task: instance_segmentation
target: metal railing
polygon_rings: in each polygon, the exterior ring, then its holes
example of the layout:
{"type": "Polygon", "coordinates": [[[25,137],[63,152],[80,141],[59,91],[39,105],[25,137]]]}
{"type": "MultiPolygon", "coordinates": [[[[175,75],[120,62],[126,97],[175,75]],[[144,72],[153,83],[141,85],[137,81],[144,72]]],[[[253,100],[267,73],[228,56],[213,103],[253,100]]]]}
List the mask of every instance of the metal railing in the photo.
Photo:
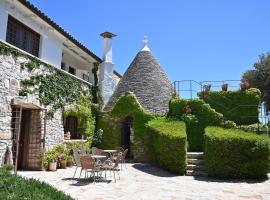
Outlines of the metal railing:
{"type": "MultiPolygon", "coordinates": [[[[200,93],[204,92],[205,88],[204,86],[210,84],[211,86],[211,91],[217,91],[222,90],[222,85],[226,83],[228,84],[228,90],[235,90],[240,88],[240,85],[241,81],[239,80],[232,80],[210,81],[205,81],[185,80],[181,80],[177,81],[174,81],[172,85],[174,92],[174,96],[180,97],[184,99],[190,99],[199,98],[198,93],[200,93]]],[[[262,102],[259,106],[257,105],[236,105],[232,108],[225,112],[228,113],[233,112],[238,109],[242,109],[244,107],[249,107],[251,108],[255,106],[257,107],[259,112],[258,116],[239,116],[239,120],[240,119],[244,117],[249,117],[251,118],[258,117],[259,121],[258,126],[258,132],[262,132],[259,130],[260,124],[268,125],[269,128],[270,122],[270,118],[267,112],[263,103],[262,102]]],[[[229,103],[231,102],[231,99],[225,98],[227,97],[222,96],[223,99],[229,103]]],[[[214,103],[222,107],[226,108],[224,104],[223,106],[220,102],[214,102],[214,103]]],[[[267,130],[266,134],[269,134],[269,130],[267,130]]]]}

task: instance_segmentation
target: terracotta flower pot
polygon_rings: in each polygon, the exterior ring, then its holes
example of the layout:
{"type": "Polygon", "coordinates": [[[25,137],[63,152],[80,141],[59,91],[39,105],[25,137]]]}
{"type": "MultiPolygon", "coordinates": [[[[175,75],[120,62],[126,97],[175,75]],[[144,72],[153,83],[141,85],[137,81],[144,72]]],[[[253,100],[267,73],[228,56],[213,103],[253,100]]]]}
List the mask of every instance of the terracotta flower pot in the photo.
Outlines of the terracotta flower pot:
{"type": "Polygon", "coordinates": [[[57,166],[57,162],[50,162],[49,165],[49,171],[56,171],[57,166]]]}
{"type": "Polygon", "coordinates": [[[60,160],[60,166],[63,170],[64,169],[67,167],[67,161],[65,160],[60,160]]]}
{"type": "Polygon", "coordinates": [[[72,167],[73,165],[73,161],[72,160],[68,160],[67,163],[67,167],[72,167]]]}

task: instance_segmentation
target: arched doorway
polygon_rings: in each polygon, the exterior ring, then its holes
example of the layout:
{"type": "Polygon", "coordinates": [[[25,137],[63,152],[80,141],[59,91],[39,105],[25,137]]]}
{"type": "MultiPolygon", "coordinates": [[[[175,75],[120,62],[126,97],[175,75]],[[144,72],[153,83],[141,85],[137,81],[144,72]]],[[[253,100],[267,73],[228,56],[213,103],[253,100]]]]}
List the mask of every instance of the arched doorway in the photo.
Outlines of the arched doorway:
{"type": "Polygon", "coordinates": [[[128,118],[127,116],[123,122],[123,125],[121,139],[121,147],[125,148],[123,149],[127,149],[129,150],[127,156],[129,158],[131,157],[131,153],[130,155],[131,149],[131,137],[133,130],[133,118],[128,116],[128,118]]]}

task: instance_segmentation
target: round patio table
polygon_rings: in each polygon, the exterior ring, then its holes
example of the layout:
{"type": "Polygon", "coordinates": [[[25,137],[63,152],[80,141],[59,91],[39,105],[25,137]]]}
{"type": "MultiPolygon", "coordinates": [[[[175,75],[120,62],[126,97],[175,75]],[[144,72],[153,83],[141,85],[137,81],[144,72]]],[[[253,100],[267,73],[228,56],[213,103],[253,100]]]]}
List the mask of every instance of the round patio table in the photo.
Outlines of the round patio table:
{"type": "Polygon", "coordinates": [[[106,158],[106,156],[104,155],[90,155],[91,157],[95,159],[99,159],[106,158]]]}
{"type": "Polygon", "coordinates": [[[114,154],[118,152],[117,150],[104,150],[104,152],[109,153],[111,158],[113,158],[114,154]]]}

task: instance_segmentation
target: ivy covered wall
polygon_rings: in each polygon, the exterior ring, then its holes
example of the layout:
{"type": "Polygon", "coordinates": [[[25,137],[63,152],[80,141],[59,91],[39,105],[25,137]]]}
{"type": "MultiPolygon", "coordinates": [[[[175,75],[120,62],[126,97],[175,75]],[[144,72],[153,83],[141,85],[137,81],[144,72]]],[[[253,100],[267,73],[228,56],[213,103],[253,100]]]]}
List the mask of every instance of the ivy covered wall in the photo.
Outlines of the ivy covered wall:
{"type": "Polygon", "coordinates": [[[0,128],[0,135],[1,141],[7,142],[9,146],[12,144],[11,120],[12,114],[12,106],[14,102],[19,102],[25,104],[30,104],[41,107],[46,108],[50,117],[47,120],[45,145],[46,149],[51,149],[56,145],[64,141],[64,134],[62,110],[63,106],[75,102],[82,95],[90,94],[89,84],[60,70],[53,67],[35,57],[25,53],[7,44],[0,42],[0,110],[1,114],[0,119],[1,123],[0,128]]]}
{"type": "Polygon", "coordinates": [[[80,96],[76,102],[76,106],[65,110],[64,115],[64,124],[66,124],[67,117],[76,117],[78,121],[78,138],[81,138],[81,136],[85,136],[90,145],[92,143],[94,131],[95,131],[95,112],[91,111],[93,110],[93,105],[89,96],[80,96]]]}
{"type": "Polygon", "coordinates": [[[137,100],[135,96],[131,93],[127,93],[120,97],[114,107],[109,112],[105,113],[101,113],[98,118],[98,122],[97,127],[103,130],[103,135],[101,148],[108,149],[114,149],[117,147],[121,146],[121,136],[123,129],[123,123],[127,117],[131,117],[133,119],[134,141],[131,145],[131,156],[133,156],[135,160],[144,161],[148,160],[148,147],[149,137],[147,133],[146,127],[146,123],[154,117],[152,114],[145,112],[137,100]]]}
{"type": "Polygon", "coordinates": [[[251,124],[258,123],[259,107],[261,96],[260,90],[253,88],[243,91],[239,90],[231,91],[210,91],[205,93],[199,93],[200,98],[202,99],[218,112],[223,114],[225,119],[233,121],[238,125],[247,125],[251,124]]]}

